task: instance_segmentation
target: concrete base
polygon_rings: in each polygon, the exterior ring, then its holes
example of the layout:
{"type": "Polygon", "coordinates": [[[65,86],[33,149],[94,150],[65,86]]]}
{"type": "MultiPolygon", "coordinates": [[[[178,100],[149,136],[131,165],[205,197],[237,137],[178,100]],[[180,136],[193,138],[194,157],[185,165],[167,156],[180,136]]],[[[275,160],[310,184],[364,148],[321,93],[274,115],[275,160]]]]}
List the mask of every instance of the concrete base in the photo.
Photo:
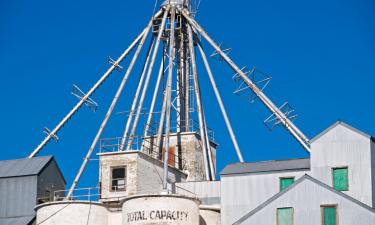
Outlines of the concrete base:
{"type": "Polygon", "coordinates": [[[138,196],[133,196],[125,199],[122,206],[123,216],[123,221],[122,225],[195,225],[199,224],[199,207],[200,201],[196,199],[178,195],[140,195],[138,196]]]}

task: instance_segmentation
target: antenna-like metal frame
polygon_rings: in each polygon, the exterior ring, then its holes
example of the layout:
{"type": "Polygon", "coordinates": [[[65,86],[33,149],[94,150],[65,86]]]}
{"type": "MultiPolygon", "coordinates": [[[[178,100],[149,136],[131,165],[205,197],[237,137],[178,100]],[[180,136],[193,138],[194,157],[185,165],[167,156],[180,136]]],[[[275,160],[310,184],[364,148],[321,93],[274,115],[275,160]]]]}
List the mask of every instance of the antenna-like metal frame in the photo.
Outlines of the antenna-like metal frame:
{"type": "Polygon", "coordinates": [[[73,191],[77,185],[78,182],[88,162],[91,155],[94,150],[109,119],[121,95],[127,81],[137,60],[143,46],[145,42],[149,32],[151,29],[153,20],[151,20],[146,28],[141,40],[127,70],[114,97],[110,106],[94,139],[80,168],[70,188],[66,197],[66,199],[69,199],[72,195],[73,191]]]}
{"type": "Polygon", "coordinates": [[[182,13],[191,26],[193,26],[197,31],[215,50],[227,63],[240,77],[252,90],[266,107],[271,111],[280,122],[292,135],[308,152],[310,152],[309,139],[290,121],[288,117],[283,114],[280,110],[251,80],[231,59],[220,47],[203,29],[195,20],[190,17],[187,11],[183,10],[182,13]]]}
{"type": "Polygon", "coordinates": [[[201,54],[203,61],[205,65],[206,69],[208,75],[215,94],[217,100],[220,108],[227,128],[230,135],[231,140],[233,144],[238,158],[240,162],[244,162],[244,160],[238,144],[234,133],[229,119],[223,102],[222,100],[213,75],[205,53],[200,43],[199,42],[198,47],[198,48],[201,54]]]}
{"type": "MultiPolygon", "coordinates": [[[[90,97],[109,76],[116,69],[124,68],[119,65],[130,52],[137,46],[136,50],[109,108],[91,144],[80,168],[65,199],[70,199],[108,122],[138,59],[151,30],[153,29],[152,39],[148,49],[130,111],[118,149],[120,151],[130,151],[136,134],[137,128],[156,60],[161,42],[164,44],[159,71],[157,76],[147,120],[143,132],[143,138],[156,138],[156,145],[159,151],[158,159],[163,160],[163,177],[162,188],[164,193],[168,193],[168,169],[171,161],[176,162],[170,159],[170,144],[172,109],[176,111],[177,127],[176,131],[178,136],[181,132],[191,131],[189,122],[191,115],[190,108],[196,106],[196,116],[198,117],[200,142],[202,148],[204,175],[206,180],[215,180],[216,174],[215,167],[202,99],[196,59],[195,46],[198,48],[222,115],[235,150],[239,161],[244,162],[243,157],[211,69],[208,60],[201,43],[198,39],[199,34],[213,47],[215,56],[219,56],[224,61],[236,72],[235,79],[243,81],[269,110],[273,114],[265,121],[283,125],[306,150],[310,152],[309,140],[293,123],[290,119],[291,110],[283,111],[283,107],[279,108],[263,93],[263,88],[259,88],[256,81],[254,81],[229,58],[226,49],[222,49],[203,29],[191,16],[189,1],[179,0],[172,0],[163,4],[160,11],[156,13],[143,31],[116,61],[110,59],[111,66],[107,71],[85,95],[81,90],[78,96],[80,100],[77,104],[53,130],[46,129],[47,138],[28,156],[33,157],[52,139],[58,140],[57,133],[78,110],[83,104],[92,101],[90,97]],[[165,86],[165,91],[161,97],[162,103],[157,133],[149,135],[149,131],[154,118],[153,116],[161,84],[165,86]],[[173,76],[176,69],[176,95],[172,97],[173,76]],[[163,80],[164,74],[168,70],[167,81],[163,80]],[[165,70],[165,62],[168,58],[168,66],[165,70]],[[157,33],[156,40],[153,33],[157,33]],[[173,105],[175,100],[178,105],[173,105]]],[[[142,143],[141,151],[145,148],[142,143]]]]}
{"type": "Polygon", "coordinates": [[[52,139],[53,139],[62,128],[73,116],[90,97],[105,81],[120,64],[142,38],[146,30],[144,30],[132,43],[124,52],[113,64],[86,94],[60,122],[49,134],[35,149],[28,157],[28,158],[32,158],[52,139]]]}

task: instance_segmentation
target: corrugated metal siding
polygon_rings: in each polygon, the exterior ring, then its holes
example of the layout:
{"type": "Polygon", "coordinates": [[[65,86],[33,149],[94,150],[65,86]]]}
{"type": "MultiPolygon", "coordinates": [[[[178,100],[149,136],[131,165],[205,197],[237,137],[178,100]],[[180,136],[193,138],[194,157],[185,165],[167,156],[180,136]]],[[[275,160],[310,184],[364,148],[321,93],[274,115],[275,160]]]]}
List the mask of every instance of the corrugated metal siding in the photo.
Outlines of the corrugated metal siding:
{"type": "Polygon", "coordinates": [[[279,184],[280,177],[295,177],[295,181],[310,171],[294,171],[292,172],[280,172],[274,173],[254,174],[235,176],[224,176],[221,180],[221,212],[222,224],[231,224],[256,207],[279,192],[280,185],[279,184]]]}
{"type": "Polygon", "coordinates": [[[176,193],[180,194],[195,197],[197,197],[202,200],[202,204],[207,205],[219,205],[221,200],[220,197],[221,192],[220,181],[204,181],[202,182],[192,182],[176,183],[176,193]]]}
{"type": "MultiPolygon", "coordinates": [[[[339,220],[340,225],[352,225],[356,224],[365,225],[375,225],[375,214],[373,209],[370,209],[360,205],[351,200],[340,195],[310,180],[306,179],[275,200],[266,205],[254,214],[241,223],[241,225],[267,225],[276,224],[276,212],[277,208],[288,207],[294,207],[294,224],[313,225],[321,224],[321,205],[337,205],[339,220]]],[[[223,223],[223,225],[228,225],[228,223],[223,223]]]]}
{"type": "Polygon", "coordinates": [[[49,197],[47,196],[46,195],[46,191],[49,190],[51,199],[53,199],[54,192],[60,190],[65,190],[65,183],[64,179],[60,173],[56,162],[52,161],[40,174],[38,178],[37,197],[40,198],[49,197]]]}
{"type": "Polygon", "coordinates": [[[372,178],[371,169],[372,165],[371,160],[371,139],[345,126],[340,124],[335,127],[313,142],[311,148],[311,176],[330,186],[333,186],[332,168],[348,166],[349,190],[343,192],[372,207],[372,178]]]}
{"type": "Polygon", "coordinates": [[[43,168],[52,158],[52,156],[47,156],[43,157],[38,157],[13,160],[8,160],[0,161],[0,178],[7,177],[24,176],[31,175],[35,175],[39,173],[43,168]]]}
{"type": "Polygon", "coordinates": [[[0,218],[8,217],[23,216],[33,216],[35,213],[33,209],[36,203],[37,183],[37,176],[25,176],[27,177],[5,178],[0,178],[0,218]]]}
{"type": "Polygon", "coordinates": [[[31,225],[35,218],[35,216],[26,216],[28,217],[24,217],[6,218],[0,218],[0,224],[3,225],[31,225]]]}

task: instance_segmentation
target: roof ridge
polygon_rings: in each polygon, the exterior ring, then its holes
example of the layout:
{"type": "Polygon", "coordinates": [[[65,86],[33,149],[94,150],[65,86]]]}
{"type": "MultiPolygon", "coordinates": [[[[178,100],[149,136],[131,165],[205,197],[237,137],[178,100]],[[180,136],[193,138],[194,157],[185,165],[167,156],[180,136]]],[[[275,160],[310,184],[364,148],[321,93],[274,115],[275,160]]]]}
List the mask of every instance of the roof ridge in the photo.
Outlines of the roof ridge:
{"type": "Polygon", "coordinates": [[[38,156],[30,158],[27,157],[25,158],[9,159],[0,159],[0,162],[5,162],[14,161],[29,160],[41,158],[44,158],[53,157],[52,155],[48,155],[46,156],[38,156]]]}
{"type": "Polygon", "coordinates": [[[347,128],[355,132],[368,138],[372,138],[372,136],[356,128],[341,120],[339,120],[334,123],[335,124],[330,125],[330,126],[319,133],[314,137],[310,140],[310,144],[311,143],[315,141],[325,134],[329,132],[331,130],[339,125],[342,125],[347,128]]]}

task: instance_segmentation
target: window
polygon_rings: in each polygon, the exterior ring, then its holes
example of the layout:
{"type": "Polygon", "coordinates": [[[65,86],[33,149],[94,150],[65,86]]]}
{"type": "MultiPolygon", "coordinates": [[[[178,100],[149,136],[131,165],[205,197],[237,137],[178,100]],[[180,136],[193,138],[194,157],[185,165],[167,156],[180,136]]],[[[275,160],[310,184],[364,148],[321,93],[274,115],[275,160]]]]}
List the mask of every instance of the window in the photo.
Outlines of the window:
{"type": "Polygon", "coordinates": [[[333,188],[338,191],[347,191],[349,190],[348,177],[348,169],[347,167],[343,167],[341,168],[333,168],[332,172],[333,178],[333,188]]]}
{"type": "Polygon", "coordinates": [[[337,206],[333,205],[335,206],[323,206],[321,207],[322,217],[322,225],[337,225],[337,206]]]}
{"type": "Polygon", "coordinates": [[[283,191],[284,190],[294,183],[294,177],[283,177],[285,178],[280,178],[280,183],[279,188],[280,186],[280,191],[283,191]]]}
{"type": "Polygon", "coordinates": [[[293,208],[289,207],[290,208],[278,208],[277,211],[277,225],[293,225],[293,217],[294,212],[293,208]]]}
{"type": "Polygon", "coordinates": [[[115,168],[112,168],[111,171],[111,190],[114,191],[122,191],[126,190],[126,167],[119,167],[115,168]]]}

